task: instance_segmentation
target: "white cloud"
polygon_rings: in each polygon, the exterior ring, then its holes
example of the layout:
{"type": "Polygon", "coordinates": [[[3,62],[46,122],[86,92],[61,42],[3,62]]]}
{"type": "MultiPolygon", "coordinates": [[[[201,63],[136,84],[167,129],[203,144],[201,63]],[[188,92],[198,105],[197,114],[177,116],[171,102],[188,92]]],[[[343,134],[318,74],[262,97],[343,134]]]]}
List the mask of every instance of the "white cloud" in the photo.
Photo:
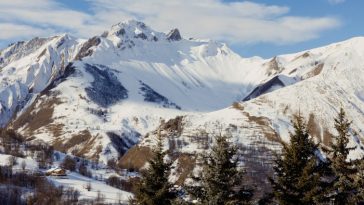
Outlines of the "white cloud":
{"type": "Polygon", "coordinates": [[[62,32],[69,32],[77,34],[79,30],[84,28],[87,24],[88,19],[93,18],[90,15],[82,12],[72,10],[67,8],[53,0],[34,0],[30,1],[24,0],[0,0],[0,22],[1,26],[0,35],[0,39],[6,40],[7,39],[13,39],[27,37],[29,38],[34,36],[43,35],[41,36],[51,35],[62,32]]]}
{"type": "Polygon", "coordinates": [[[40,36],[45,36],[49,34],[50,33],[55,32],[50,29],[41,29],[34,27],[26,25],[22,25],[7,23],[0,23],[0,27],[2,31],[0,33],[0,40],[3,39],[10,39],[21,38],[21,39],[29,37],[40,36]]]}
{"type": "MultiPolygon", "coordinates": [[[[33,34],[41,31],[50,33],[59,32],[70,32],[78,36],[87,37],[98,34],[118,22],[133,18],[143,21],[156,30],[167,31],[175,27],[179,28],[182,34],[187,37],[209,38],[236,43],[246,43],[267,42],[277,44],[286,44],[300,42],[319,37],[320,32],[336,27],[340,24],[338,19],[331,17],[321,17],[313,18],[301,16],[291,16],[289,7],[284,6],[268,5],[244,1],[244,2],[223,3],[219,0],[150,0],[146,1],[130,0],[86,0],[92,11],[88,13],[69,9],[55,0],[1,0],[0,5],[0,23],[9,23],[13,25],[32,27],[28,30],[35,30],[33,34]]],[[[1,28],[0,33],[0,39],[13,38],[18,35],[15,28],[9,30],[1,28]]]]}
{"type": "Polygon", "coordinates": [[[201,38],[212,38],[225,41],[233,42],[245,43],[268,42],[278,44],[283,44],[300,42],[315,38],[319,36],[320,32],[337,26],[340,24],[339,20],[331,17],[312,18],[304,17],[290,16],[288,7],[283,6],[267,5],[249,2],[244,2],[224,3],[218,0],[186,0],[182,1],[174,0],[169,1],[161,0],[146,1],[124,0],[110,0],[105,2],[104,0],[87,0],[92,4],[99,22],[116,22],[120,21],[119,16],[133,18],[137,18],[145,22],[158,30],[166,31],[174,27],[178,27],[184,35],[201,38]]]}

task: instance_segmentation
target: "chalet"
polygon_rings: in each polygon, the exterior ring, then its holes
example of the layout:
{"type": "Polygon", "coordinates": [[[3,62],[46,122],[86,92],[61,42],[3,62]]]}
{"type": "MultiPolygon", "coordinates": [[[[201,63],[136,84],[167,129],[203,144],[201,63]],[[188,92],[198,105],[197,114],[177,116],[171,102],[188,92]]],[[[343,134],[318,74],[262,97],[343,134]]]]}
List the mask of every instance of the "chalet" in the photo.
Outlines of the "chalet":
{"type": "Polygon", "coordinates": [[[61,168],[57,168],[59,167],[55,168],[52,168],[48,170],[45,172],[46,176],[67,176],[66,170],[61,168]]]}

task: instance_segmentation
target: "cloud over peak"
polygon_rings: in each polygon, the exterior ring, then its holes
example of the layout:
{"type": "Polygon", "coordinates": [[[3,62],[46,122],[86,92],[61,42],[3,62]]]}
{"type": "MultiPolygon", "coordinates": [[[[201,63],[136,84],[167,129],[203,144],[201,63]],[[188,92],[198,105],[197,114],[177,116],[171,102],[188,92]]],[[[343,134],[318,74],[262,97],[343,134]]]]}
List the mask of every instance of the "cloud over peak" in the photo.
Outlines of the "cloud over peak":
{"type": "MultiPolygon", "coordinates": [[[[167,31],[177,26],[186,37],[209,38],[236,43],[249,43],[266,42],[276,44],[286,44],[295,43],[317,38],[322,31],[336,27],[340,25],[340,21],[332,17],[318,17],[296,16],[290,15],[290,8],[286,6],[269,5],[245,1],[241,2],[223,2],[219,0],[173,0],[169,1],[161,0],[140,1],[134,0],[84,0],[89,8],[84,10],[74,10],[58,1],[54,0],[1,0],[0,5],[0,23],[1,27],[0,40],[5,40],[21,38],[29,38],[33,36],[54,34],[60,32],[69,32],[77,36],[86,37],[99,34],[110,26],[118,22],[129,19],[135,19],[143,21],[156,30],[167,31]]],[[[333,1],[344,1],[342,0],[329,0],[333,1]]]]}

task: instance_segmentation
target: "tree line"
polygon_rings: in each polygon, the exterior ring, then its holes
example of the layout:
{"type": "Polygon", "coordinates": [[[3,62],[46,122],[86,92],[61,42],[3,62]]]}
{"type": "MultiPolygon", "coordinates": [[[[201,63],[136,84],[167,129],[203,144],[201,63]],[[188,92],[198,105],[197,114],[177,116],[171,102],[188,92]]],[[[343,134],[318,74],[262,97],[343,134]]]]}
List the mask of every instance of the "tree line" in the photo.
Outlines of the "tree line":
{"type": "Polygon", "coordinates": [[[254,199],[254,189],[259,188],[249,186],[245,183],[246,179],[241,163],[239,148],[230,141],[229,137],[220,134],[216,136],[210,153],[202,155],[202,170],[197,176],[191,175],[192,183],[178,190],[169,180],[172,164],[164,160],[167,153],[163,151],[162,138],[158,131],[158,142],[153,151],[153,156],[147,169],[142,171],[140,180],[137,184],[134,198],[129,200],[132,205],[175,205],[179,204],[220,205],[267,204],[294,205],[328,204],[333,205],[356,204],[364,204],[364,159],[349,160],[349,152],[357,148],[349,146],[349,139],[356,133],[350,128],[351,123],[347,118],[344,110],[340,109],[338,115],[334,120],[334,125],[337,132],[334,136],[330,147],[320,147],[309,134],[307,124],[299,113],[292,121],[294,130],[290,135],[290,143],[284,143],[280,154],[276,154],[273,164],[274,175],[268,177],[272,190],[259,199],[254,199]]]}

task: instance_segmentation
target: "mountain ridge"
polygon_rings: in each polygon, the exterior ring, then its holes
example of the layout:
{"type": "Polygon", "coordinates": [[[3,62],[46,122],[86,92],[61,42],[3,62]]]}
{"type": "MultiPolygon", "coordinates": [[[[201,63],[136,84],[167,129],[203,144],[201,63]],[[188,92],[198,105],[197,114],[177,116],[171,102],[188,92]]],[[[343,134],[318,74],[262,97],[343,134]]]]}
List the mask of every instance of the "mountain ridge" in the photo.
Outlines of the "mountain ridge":
{"type": "MultiPolygon", "coordinates": [[[[0,95],[1,110],[0,115],[1,123],[15,129],[29,137],[46,141],[62,151],[91,158],[99,158],[103,161],[122,156],[128,149],[136,144],[147,144],[145,136],[152,135],[163,119],[168,121],[182,115],[189,130],[206,128],[214,131],[212,120],[220,121],[226,128],[230,124],[242,126],[235,134],[252,136],[256,133],[270,139],[287,141],[289,126],[289,116],[298,111],[295,107],[302,107],[302,110],[319,111],[316,107],[323,107],[329,115],[306,115],[307,120],[311,119],[320,129],[315,133],[320,141],[324,141],[330,131],[329,122],[336,110],[330,100],[334,99],[348,109],[349,116],[355,116],[354,127],[359,128],[364,117],[362,104],[364,85],[348,81],[362,72],[360,60],[364,55],[364,38],[360,37],[322,47],[293,54],[281,55],[268,59],[256,58],[243,58],[229,49],[227,45],[210,40],[186,39],[182,38],[178,30],[174,29],[168,34],[155,31],[143,23],[135,20],[114,25],[110,30],[89,39],[78,39],[66,34],[56,37],[42,39],[38,38],[26,42],[15,44],[0,51],[1,80],[0,95]],[[305,94],[324,103],[300,102],[295,98],[305,89],[305,94]],[[355,98],[351,103],[339,97],[339,93],[354,88],[354,92],[345,96],[355,98]],[[340,64],[350,62],[355,72],[345,74],[347,67],[340,64]],[[250,131],[244,131],[242,123],[251,123],[254,128],[250,131]],[[243,100],[236,109],[226,108],[235,102],[243,100]],[[335,72],[328,72],[336,66],[335,72]],[[344,76],[344,80],[336,81],[344,76]]],[[[362,132],[358,139],[362,139],[362,132]]]]}

